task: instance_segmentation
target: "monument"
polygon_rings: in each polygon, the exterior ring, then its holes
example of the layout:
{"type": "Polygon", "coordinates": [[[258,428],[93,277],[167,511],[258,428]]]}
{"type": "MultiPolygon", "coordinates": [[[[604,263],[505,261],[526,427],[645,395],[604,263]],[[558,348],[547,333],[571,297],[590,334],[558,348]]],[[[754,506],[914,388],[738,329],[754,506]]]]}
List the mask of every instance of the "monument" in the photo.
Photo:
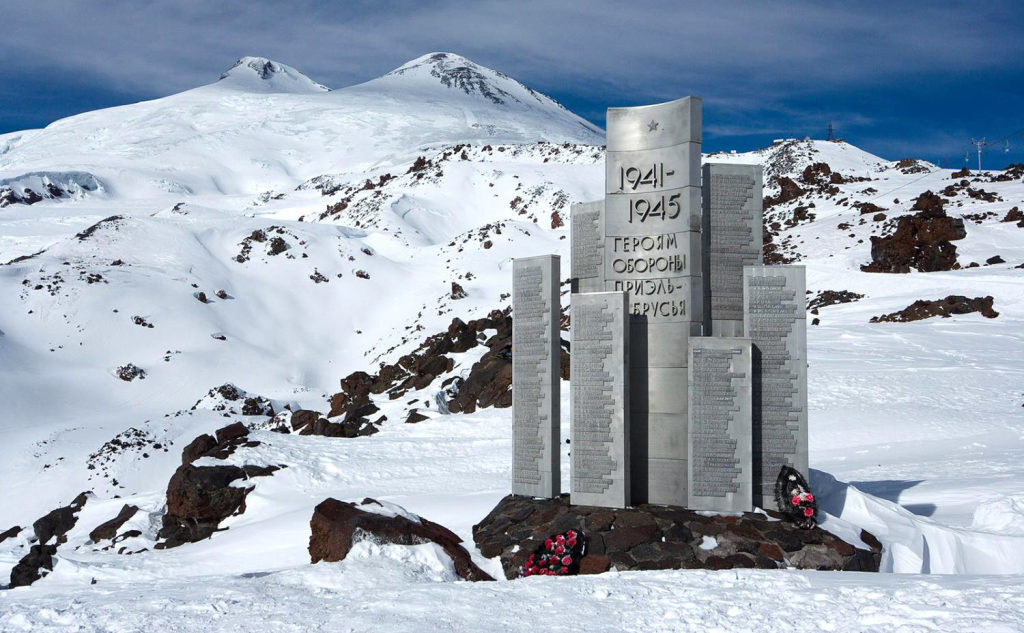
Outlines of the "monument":
{"type": "Polygon", "coordinates": [[[687,340],[701,334],[703,289],[700,280],[700,186],[701,100],[694,96],[666,103],[630,108],[608,108],[607,117],[606,183],[603,220],[603,273],[606,290],[625,292],[628,296],[630,336],[630,429],[632,497],[633,501],[686,506],[687,444],[687,340]]]}
{"type": "Polygon", "coordinates": [[[630,505],[630,415],[628,383],[630,368],[627,362],[629,351],[628,313],[625,293],[617,292],[575,294],[572,305],[570,374],[571,420],[571,499],[573,504],[624,508],[630,505]]]}
{"type": "MultiPolygon", "coordinates": [[[[571,206],[571,498],[573,504],[618,507],[642,503],[682,506],[717,512],[742,512],[771,503],[775,479],[784,464],[808,473],[805,288],[803,266],[762,266],[762,168],[756,165],[701,163],[701,99],[689,97],[659,105],[608,109],[605,199],[571,206]]],[[[530,258],[515,261],[513,351],[515,426],[515,494],[558,495],[558,277],[557,258],[530,258]]]]}
{"type": "Polygon", "coordinates": [[[540,497],[558,497],[561,492],[560,469],[560,343],[559,323],[561,310],[559,296],[560,260],[557,255],[545,255],[537,257],[516,258],[513,263],[512,383],[513,395],[513,434],[514,456],[512,494],[540,497]]]}
{"type": "Polygon", "coordinates": [[[748,338],[694,337],[689,340],[689,405],[688,446],[689,450],[688,505],[691,509],[728,512],[743,512],[752,510],[751,359],[751,342],[748,338]]]}
{"type": "Polygon", "coordinates": [[[571,293],[602,292],[606,290],[604,276],[603,222],[604,200],[593,202],[570,205],[571,293]]]}
{"type": "Polygon", "coordinates": [[[743,336],[743,266],[762,264],[763,234],[762,209],[762,167],[758,165],[707,163],[702,168],[702,277],[704,282],[703,321],[704,336],[743,336]]]}
{"type": "Polygon", "coordinates": [[[783,465],[788,465],[803,473],[808,473],[807,371],[806,354],[805,270],[803,266],[758,266],[744,266],[743,279],[744,330],[752,344],[753,385],[752,391],[754,503],[761,507],[773,502],[775,481],[783,465]]]}

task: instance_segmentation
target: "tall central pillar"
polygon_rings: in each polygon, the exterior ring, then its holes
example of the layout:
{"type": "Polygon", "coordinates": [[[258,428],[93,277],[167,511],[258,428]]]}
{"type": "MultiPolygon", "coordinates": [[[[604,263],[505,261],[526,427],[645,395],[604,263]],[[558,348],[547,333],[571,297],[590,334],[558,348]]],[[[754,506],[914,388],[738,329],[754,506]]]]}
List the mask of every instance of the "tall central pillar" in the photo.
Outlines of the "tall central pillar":
{"type": "Polygon", "coordinates": [[[701,272],[701,99],[694,96],[675,101],[647,106],[607,109],[606,195],[603,222],[604,277],[606,290],[627,292],[630,327],[630,434],[632,503],[687,504],[687,374],[689,337],[702,335],[703,291],[701,272]]]}

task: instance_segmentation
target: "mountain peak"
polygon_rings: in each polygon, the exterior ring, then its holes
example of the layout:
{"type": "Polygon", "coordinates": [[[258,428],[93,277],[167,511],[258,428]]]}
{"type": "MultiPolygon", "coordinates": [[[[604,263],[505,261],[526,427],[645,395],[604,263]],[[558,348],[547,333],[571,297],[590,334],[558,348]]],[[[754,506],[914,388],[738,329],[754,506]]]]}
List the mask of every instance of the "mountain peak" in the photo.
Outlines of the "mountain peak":
{"type": "Polygon", "coordinates": [[[249,91],[299,93],[309,93],[328,92],[328,88],[314,81],[294,68],[263,57],[247,56],[241,58],[228,70],[221,75],[218,81],[218,85],[249,91]]]}
{"type": "Polygon", "coordinates": [[[532,100],[543,102],[549,99],[519,82],[499,72],[480,65],[460,55],[448,52],[432,52],[410,61],[384,76],[387,77],[402,77],[426,79],[430,78],[448,88],[458,90],[470,96],[478,96],[498,105],[528,102],[532,100]]]}

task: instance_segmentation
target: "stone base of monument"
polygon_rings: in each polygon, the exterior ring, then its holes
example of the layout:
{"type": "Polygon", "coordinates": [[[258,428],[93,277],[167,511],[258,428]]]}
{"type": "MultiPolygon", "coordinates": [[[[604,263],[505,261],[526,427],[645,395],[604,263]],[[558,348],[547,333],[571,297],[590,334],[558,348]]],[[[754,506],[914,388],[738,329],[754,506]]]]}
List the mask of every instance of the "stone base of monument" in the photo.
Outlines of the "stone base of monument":
{"type": "MultiPolygon", "coordinates": [[[[755,513],[721,516],[668,506],[643,505],[625,509],[570,505],[568,495],[553,499],[538,499],[508,495],[473,530],[474,540],[482,555],[489,558],[499,556],[506,578],[519,578],[524,561],[551,535],[573,529],[582,533],[588,541],[580,565],[580,574],[602,573],[609,570],[700,569],[755,568],[773,569],[788,568],[855,571],[879,571],[881,549],[860,549],[819,528],[801,530],[791,523],[755,513]]],[[[867,534],[865,542],[878,542],[867,534]]]]}

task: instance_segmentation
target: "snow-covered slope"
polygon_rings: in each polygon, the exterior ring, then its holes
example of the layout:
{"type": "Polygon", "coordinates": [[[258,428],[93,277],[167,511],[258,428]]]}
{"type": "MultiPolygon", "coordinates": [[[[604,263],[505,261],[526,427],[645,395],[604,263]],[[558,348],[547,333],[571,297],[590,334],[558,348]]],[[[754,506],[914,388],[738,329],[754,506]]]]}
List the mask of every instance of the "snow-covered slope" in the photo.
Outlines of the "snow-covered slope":
{"type": "MultiPolygon", "coordinates": [[[[208,623],[195,613],[222,613],[225,625],[241,617],[227,596],[240,594],[270,621],[278,616],[266,595],[287,595],[300,629],[315,627],[326,612],[307,602],[310,592],[332,601],[340,587],[363,586],[367,611],[344,611],[356,630],[381,621],[403,590],[415,592],[404,626],[413,631],[453,621],[425,610],[427,603],[459,605],[490,627],[524,631],[528,622],[494,615],[541,601],[547,581],[504,583],[490,590],[450,584],[451,573],[431,551],[367,546],[335,569],[308,568],[309,514],[324,497],[389,500],[448,527],[463,537],[509,489],[511,422],[508,408],[456,415],[437,412],[437,382],[397,398],[373,397],[386,419],[377,435],[348,439],[270,433],[265,417],[232,413],[204,394],[226,382],[285,407],[326,410],[341,377],[394,361],[458,317],[468,321],[509,305],[512,257],[558,252],[568,277],[568,204],[602,197],[604,173],[601,132],[518,82],[453,54],[424,55],[377,80],[329,92],[291,67],[259,58],[244,58],[220,81],[163,99],[71,117],[39,130],[0,136],[0,179],[13,193],[56,183],[80,186],[70,194],[0,207],[0,463],[5,463],[0,528],[27,524],[85,490],[94,491],[49,577],[0,598],[0,630],[73,624],[99,631],[122,616],[177,622],[194,631],[208,623]],[[236,452],[235,462],[288,467],[256,482],[245,509],[209,541],[153,552],[167,482],[187,442],[234,420],[247,421],[261,445],[236,452]],[[142,507],[134,556],[92,550],[87,533],[128,502],[142,507]],[[113,613],[86,597],[81,618],[67,612],[67,597],[83,595],[94,577],[124,607],[113,613]],[[412,401],[430,418],[416,425],[401,424],[412,401]],[[220,596],[208,603],[185,590],[198,581],[220,596]],[[130,363],[146,376],[122,381],[118,369],[130,363]]],[[[1003,220],[1014,206],[1024,207],[1024,185],[1018,172],[958,175],[922,162],[883,160],[846,143],[787,141],[758,152],[708,156],[706,160],[764,164],[767,196],[779,196],[781,177],[797,182],[803,193],[765,211],[777,256],[806,264],[811,300],[827,289],[863,294],[859,301],[821,307],[808,331],[812,478],[828,527],[854,543],[865,527],[885,544],[884,569],[900,572],[1012,574],[986,583],[1003,601],[986,614],[993,630],[1024,617],[1020,576],[1024,571],[1024,394],[1024,286],[1024,229],[1003,220]],[[939,192],[966,179],[947,196],[946,212],[966,219],[967,238],[956,243],[962,270],[900,275],[860,272],[870,258],[870,236],[889,234],[925,189],[939,192]],[[869,318],[949,295],[994,296],[995,320],[972,314],[907,323],[869,323],[869,318]],[[823,179],[806,169],[821,162],[841,177],[823,179]]],[[[893,625],[950,628],[974,619],[981,595],[973,578],[937,580],[753,572],[609,574],[600,578],[559,579],[557,605],[586,605],[593,630],[682,630],[698,621],[735,629],[755,612],[761,630],[804,630],[792,615],[793,593],[818,595],[837,631],[893,625]],[[882,592],[898,615],[851,611],[850,601],[875,599],[882,592]],[[936,615],[927,591],[938,586],[950,615],[936,615]],[[635,612],[636,623],[614,615],[635,612]]],[[[26,551],[30,529],[0,543],[0,573],[5,574],[26,551]]],[[[467,372],[481,349],[460,356],[449,376],[467,372]]]]}

